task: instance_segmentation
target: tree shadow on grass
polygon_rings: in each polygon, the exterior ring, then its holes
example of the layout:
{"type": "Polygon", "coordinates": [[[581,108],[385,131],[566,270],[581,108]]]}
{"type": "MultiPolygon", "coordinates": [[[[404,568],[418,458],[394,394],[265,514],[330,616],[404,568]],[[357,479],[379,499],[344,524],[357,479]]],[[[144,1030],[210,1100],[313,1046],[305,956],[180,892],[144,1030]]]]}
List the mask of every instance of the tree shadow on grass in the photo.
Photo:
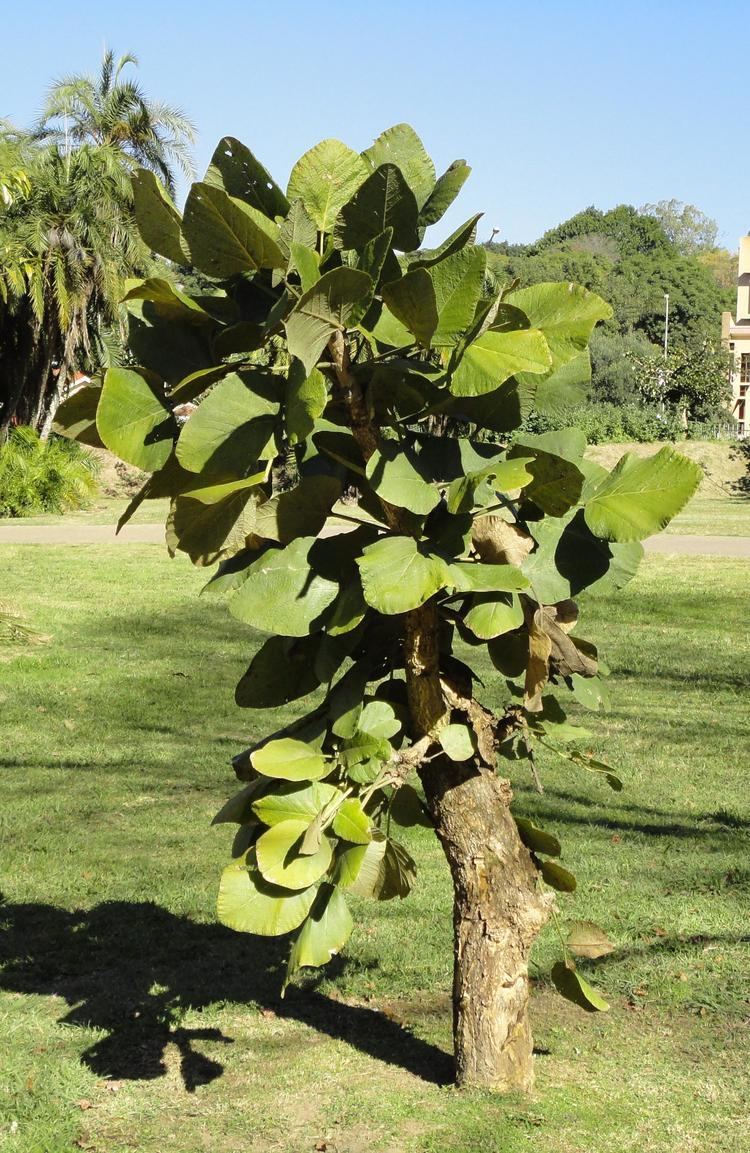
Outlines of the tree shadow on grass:
{"type": "Polygon", "coordinates": [[[545,792],[540,796],[527,783],[515,783],[514,792],[529,799],[535,817],[552,823],[576,825],[616,832],[636,833],[648,836],[720,841],[726,845],[736,844],[739,851],[746,849],[750,820],[724,809],[705,812],[661,808],[623,801],[620,797],[604,800],[581,793],[545,786],[545,792]]]}
{"type": "Polygon", "coordinates": [[[152,903],[113,902],[74,912],[43,904],[0,905],[0,988],[22,993],[54,995],[64,998],[70,1007],[60,1023],[105,1030],[107,1035],[82,1053],[82,1060],[95,1074],[115,1079],[152,1080],[166,1074],[165,1048],[172,1043],[180,1053],[182,1078],[188,1092],[221,1076],[225,1066],[200,1051],[200,1042],[234,1043],[217,1028],[185,1028],[179,1023],[185,1009],[199,1010],[227,1001],[272,1011],[279,1017],[299,1021],[330,1037],[347,1042],[373,1058],[401,1067],[427,1082],[445,1084],[453,1078],[452,1058],[444,1051],[414,1036],[410,1031],[374,1009],[343,1004],[311,988],[291,988],[282,1002],[280,992],[287,945],[279,940],[247,937],[215,924],[196,923],[152,903]]]}

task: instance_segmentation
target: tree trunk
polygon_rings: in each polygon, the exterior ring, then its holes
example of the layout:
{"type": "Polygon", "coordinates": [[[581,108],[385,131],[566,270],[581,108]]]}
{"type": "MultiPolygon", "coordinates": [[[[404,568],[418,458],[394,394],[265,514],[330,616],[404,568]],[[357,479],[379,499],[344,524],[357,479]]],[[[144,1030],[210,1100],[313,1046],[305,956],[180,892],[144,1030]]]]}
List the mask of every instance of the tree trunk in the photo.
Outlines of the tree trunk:
{"type": "MultiPolygon", "coordinates": [[[[454,1037],[457,1084],[501,1091],[530,1089],[533,1082],[532,1041],[528,1016],[528,958],[533,942],[549,916],[551,900],[539,891],[536,871],[509,810],[512,795],[509,783],[496,775],[494,760],[490,765],[477,754],[475,761],[458,764],[441,755],[418,769],[434,824],[450,867],[454,889],[454,1037]]],[[[413,741],[429,735],[449,711],[440,677],[439,618],[436,602],[430,601],[404,615],[404,660],[413,741]]],[[[377,433],[357,380],[349,370],[348,348],[342,334],[336,334],[328,344],[336,375],[350,410],[352,432],[367,462],[377,446],[377,433]]],[[[408,532],[399,510],[381,500],[384,517],[393,530],[408,532]]]]}
{"type": "MultiPolygon", "coordinates": [[[[550,900],[539,891],[536,871],[509,810],[512,794],[509,783],[496,775],[494,767],[475,762],[456,763],[441,757],[420,767],[420,775],[433,820],[450,867],[454,890],[454,1037],[457,1084],[501,1091],[530,1089],[533,1082],[532,1040],[528,1016],[528,959],[533,942],[549,916],[550,900]]],[[[426,734],[446,712],[439,671],[438,616],[435,603],[429,602],[406,616],[404,653],[409,701],[416,737],[426,734]]]]}
{"type": "Polygon", "coordinates": [[[449,863],[454,887],[454,1037],[457,1084],[500,1091],[529,1090],[533,1083],[532,1039],[528,1014],[529,997],[528,960],[533,942],[549,916],[549,901],[539,890],[536,872],[508,807],[512,796],[509,783],[488,770],[444,761],[426,767],[421,776],[436,829],[449,863]]]}

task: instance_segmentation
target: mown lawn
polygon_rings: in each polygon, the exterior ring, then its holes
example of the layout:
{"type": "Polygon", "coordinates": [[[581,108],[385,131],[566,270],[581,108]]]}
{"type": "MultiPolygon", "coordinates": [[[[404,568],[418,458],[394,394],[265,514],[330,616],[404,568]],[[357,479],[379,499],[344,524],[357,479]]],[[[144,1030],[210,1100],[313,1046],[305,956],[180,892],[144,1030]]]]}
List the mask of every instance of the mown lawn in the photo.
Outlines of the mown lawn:
{"type": "Polygon", "coordinates": [[[534,964],[537,1086],[534,1096],[507,1100],[450,1089],[450,908],[446,870],[434,839],[424,830],[408,837],[420,869],[416,892],[406,903],[360,904],[352,942],[326,975],[279,1000],[281,945],[231,934],[212,919],[218,872],[228,856],[231,831],[208,822],[234,787],[229,757],[279,720],[236,710],[231,693],[258,639],[213,601],[196,599],[204,576],[180,560],[169,563],[159,547],[2,547],[0,599],[13,601],[50,640],[0,659],[0,1073],[0,1149],[5,1153],[195,1153],[206,1151],[369,1153],[595,1153],[740,1150],[750,1145],[747,1069],[750,1059],[750,804],[747,784],[750,645],[746,624],[748,561],[649,558],[637,580],[619,597],[588,602],[583,633],[599,641],[613,670],[613,709],[592,721],[598,749],[620,768],[627,787],[618,795],[563,763],[541,762],[546,792],[538,797],[523,776],[514,782],[519,808],[558,834],[580,885],[575,897],[561,899],[561,914],[595,919],[618,945],[613,955],[584,965],[613,1005],[610,1014],[590,1018],[557,999],[546,978],[558,949],[551,929],[540,942],[534,964]]]}

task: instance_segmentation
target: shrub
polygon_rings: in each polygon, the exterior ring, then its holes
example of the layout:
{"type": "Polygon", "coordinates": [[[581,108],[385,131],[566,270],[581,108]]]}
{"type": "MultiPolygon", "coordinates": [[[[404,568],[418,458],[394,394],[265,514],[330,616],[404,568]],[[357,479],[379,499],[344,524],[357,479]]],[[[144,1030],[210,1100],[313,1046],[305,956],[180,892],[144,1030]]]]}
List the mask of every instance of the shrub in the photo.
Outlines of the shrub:
{"type": "Polygon", "coordinates": [[[656,407],[631,404],[620,405],[610,404],[589,404],[557,410],[554,414],[534,412],[525,421],[522,431],[538,433],[553,431],[573,426],[580,428],[591,444],[606,443],[670,441],[685,439],[685,431],[678,416],[671,411],[659,412],[656,407]]]}
{"type": "Polygon", "coordinates": [[[18,427],[11,430],[7,441],[0,449],[0,517],[24,516],[48,512],[60,513],[69,509],[85,507],[97,492],[98,464],[94,457],[75,442],[54,436],[44,442],[31,427],[18,427]]]}

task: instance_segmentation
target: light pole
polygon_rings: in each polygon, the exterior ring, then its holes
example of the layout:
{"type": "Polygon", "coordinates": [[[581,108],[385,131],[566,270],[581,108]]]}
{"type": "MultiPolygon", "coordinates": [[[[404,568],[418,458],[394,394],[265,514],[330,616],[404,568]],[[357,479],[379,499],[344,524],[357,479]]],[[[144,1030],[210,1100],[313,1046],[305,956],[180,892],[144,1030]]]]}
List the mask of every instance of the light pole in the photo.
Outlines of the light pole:
{"type": "Polygon", "coordinates": [[[664,359],[667,360],[668,350],[669,318],[669,293],[664,293],[665,309],[664,345],[664,359]]]}

